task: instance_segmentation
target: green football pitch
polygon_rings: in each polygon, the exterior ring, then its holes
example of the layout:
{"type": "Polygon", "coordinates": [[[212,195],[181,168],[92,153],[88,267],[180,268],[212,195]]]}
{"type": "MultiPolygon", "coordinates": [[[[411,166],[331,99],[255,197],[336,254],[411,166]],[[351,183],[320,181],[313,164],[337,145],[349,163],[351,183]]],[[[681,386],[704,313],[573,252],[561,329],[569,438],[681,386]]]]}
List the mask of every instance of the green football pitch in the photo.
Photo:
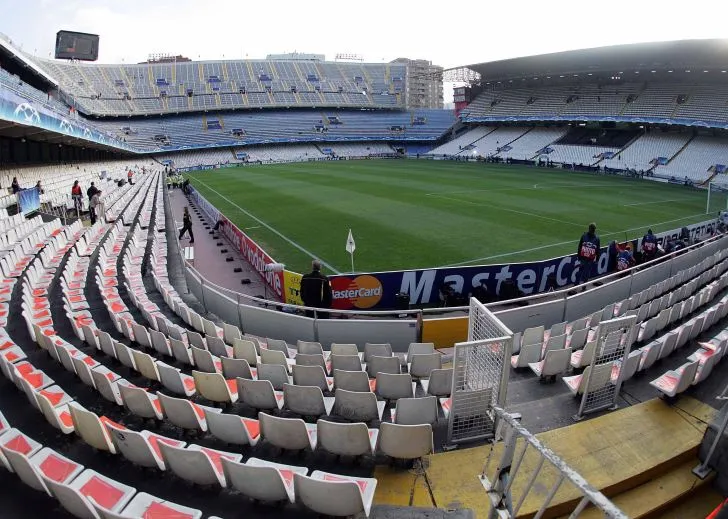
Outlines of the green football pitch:
{"type": "MultiPolygon", "coordinates": [[[[707,191],[652,181],[522,166],[415,160],[363,160],[254,166],[188,173],[194,187],[209,201],[286,268],[307,273],[312,257],[320,258],[331,272],[351,272],[351,261],[345,249],[349,228],[353,233],[356,245],[354,268],[358,272],[529,261],[575,252],[580,235],[591,221],[596,222],[604,246],[610,241],[641,236],[650,226],[656,233],[706,219],[707,191]]],[[[710,203],[710,217],[726,207],[726,194],[713,193],[710,203]]]]}

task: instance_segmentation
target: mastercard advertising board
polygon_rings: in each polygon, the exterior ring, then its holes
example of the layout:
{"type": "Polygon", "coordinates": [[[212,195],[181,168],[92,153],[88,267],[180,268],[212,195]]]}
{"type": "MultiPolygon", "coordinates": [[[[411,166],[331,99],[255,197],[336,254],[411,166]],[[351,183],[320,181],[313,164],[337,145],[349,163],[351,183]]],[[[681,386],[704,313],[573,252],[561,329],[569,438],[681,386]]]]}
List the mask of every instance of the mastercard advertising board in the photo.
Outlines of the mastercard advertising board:
{"type": "Polygon", "coordinates": [[[360,275],[353,277],[341,276],[331,279],[332,297],[332,308],[341,310],[356,309],[369,309],[377,306],[381,300],[383,295],[383,288],[382,284],[376,277],[369,275],[360,275]]]}

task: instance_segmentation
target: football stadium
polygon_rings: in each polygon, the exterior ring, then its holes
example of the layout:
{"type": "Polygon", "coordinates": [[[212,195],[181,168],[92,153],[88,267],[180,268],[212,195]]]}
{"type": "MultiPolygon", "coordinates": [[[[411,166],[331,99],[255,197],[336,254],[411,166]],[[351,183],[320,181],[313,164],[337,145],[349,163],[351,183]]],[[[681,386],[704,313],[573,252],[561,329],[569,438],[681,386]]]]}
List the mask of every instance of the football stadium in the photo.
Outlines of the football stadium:
{"type": "MultiPolygon", "coordinates": [[[[446,518],[727,518],[728,510],[728,328],[728,39],[686,39],[593,46],[571,43],[569,50],[517,52],[470,63],[453,47],[447,68],[421,56],[366,59],[357,54],[269,54],[263,58],[232,52],[221,25],[190,45],[202,55],[157,53],[140,62],[129,47],[112,61],[120,33],[104,15],[76,25],[92,32],[58,30],[50,53],[26,50],[40,40],[13,17],[0,35],[0,319],[0,504],[2,518],[446,518]],[[222,59],[202,58],[209,47],[222,59]]],[[[315,49],[316,33],[302,23],[295,36],[315,49]]],[[[374,46],[375,35],[356,32],[342,41],[374,46]]],[[[423,49],[437,50],[424,31],[410,34],[423,49]]],[[[319,30],[334,30],[323,18],[319,30]]]]}

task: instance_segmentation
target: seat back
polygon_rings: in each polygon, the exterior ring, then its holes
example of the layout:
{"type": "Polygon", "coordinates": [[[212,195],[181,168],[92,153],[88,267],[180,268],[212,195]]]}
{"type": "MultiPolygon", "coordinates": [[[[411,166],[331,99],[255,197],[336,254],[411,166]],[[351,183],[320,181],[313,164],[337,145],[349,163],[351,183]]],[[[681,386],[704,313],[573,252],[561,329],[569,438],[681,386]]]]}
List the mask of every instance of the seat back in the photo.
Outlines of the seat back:
{"type": "Polygon", "coordinates": [[[170,336],[169,341],[171,350],[173,355],[176,360],[187,365],[191,365],[192,361],[191,354],[190,350],[185,343],[170,336]]]}
{"type": "Polygon", "coordinates": [[[554,336],[550,336],[545,346],[545,351],[547,352],[553,350],[563,349],[566,344],[567,336],[565,334],[554,336]]]}
{"type": "Polygon", "coordinates": [[[405,425],[432,424],[437,421],[437,397],[432,396],[417,398],[401,398],[397,400],[395,418],[395,423],[405,425]]]}
{"type": "Polygon", "coordinates": [[[72,401],[69,405],[69,410],[76,433],[88,444],[97,449],[116,453],[106,429],[101,422],[98,416],[94,413],[85,409],[72,401]]]}
{"type": "Polygon", "coordinates": [[[441,354],[436,352],[437,353],[425,354],[416,354],[411,357],[412,360],[408,370],[413,377],[422,378],[429,378],[431,371],[435,369],[440,369],[442,366],[442,358],[441,354]]]}
{"type": "Polygon", "coordinates": [[[263,349],[260,356],[262,364],[275,364],[280,365],[286,367],[286,371],[288,369],[287,356],[282,352],[278,350],[263,349]]]}
{"type": "Polygon", "coordinates": [[[243,445],[249,444],[247,431],[241,417],[237,415],[225,413],[219,413],[206,411],[205,416],[209,432],[218,439],[230,444],[243,445]]]}
{"type": "MultiPolygon", "coordinates": [[[[282,353],[288,359],[290,355],[287,342],[283,340],[267,338],[266,340],[267,344],[267,350],[272,351],[277,351],[282,353]]],[[[261,357],[264,352],[266,350],[261,350],[261,357]]]]}
{"type": "Polygon", "coordinates": [[[389,357],[393,355],[391,344],[387,343],[365,343],[364,348],[364,362],[368,363],[372,356],[389,357]]]}
{"type": "Polygon", "coordinates": [[[521,342],[522,348],[526,345],[535,344],[533,343],[543,344],[544,334],[544,326],[538,326],[525,329],[522,336],[521,342]]]}
{"type": "Polygon", "coordinates": [[[327,414],[324,402],[322,390],[317,386],[303,386],[288,384],[283,385],[285,408],[296,414],[307,417],[311,416],[316,417],[327,414]]]}
{"type": "Polygon", "coordinates": [[[160,375],[160,382],[168,390],[180,395],[186,395],[188,391],[185,387],[179,370],[162,362],[158,362],[157,365],[158,371],[160,375]]]}
{"type": "Polygon", "coordinates": [[[190,345],[204,350],[207,348],[206,344],[203,338],[199,333],[190,330],[186,330],[188,341],[190,345]]]}
{"type": "Polygon", "coordinates": [[[199,485],[219,485],[220,481],[210,460],[203,451],[194,449],[176,447],[159,442],[159,448],[165,464],[174,474],[183,479],[199,485]]]}
{"type": "Polygon", "coordinates": [[[191,346],[190,349],[192,356],[194,364],[199,370],[210,373],[213,373],[217,371],[212,354],[208,351],[204,349],[199,348],[195,346],[191,346]]]}
{"type": "Polygon", "coordinates": [[[222,374],[216,373],[207,373],[193,370],[192,373],[198,393],[205,398],[214,402],[227,403],[231,402],[232,398],[225,379],[222,374]]]}
{"type": "Polygon", "coordinates": [[[224,339],[226,343],[230,345],[234,345],[234,341],[237,339],[241,339],[242,337],[241,333],[238,327],[234,325],[226,323],[223,323],[223,327],[224,339]]]}
{"type": "Polygon", "coordinates": [[[167,419],[174,424],[184,429],[193,430],[203,430],[203,429],[198,419],[197,412],[189,400],[182,398],[170,397],[158,391],[157,395],[159,399],[162,410],[167,419]]]}
{"type": "Polygon", "coordinates": [[[340,388],[349,391],[360,391],[369,392],[370,390],[368,373],[361,371],[350,371],[338,369],[334,369],[334,384],[336,388],[340,388]]]}
{"type": "Polygon", "coordinates": [[[356,344],[332,343],[330,349],[331,355],[358,355],[359,352],[356,344]]]}
{"type": "Polygon", "coordinates": [[[620,376],[623,382],[630,380],[634,376],[638,369],[641,359],[641,352],[638,350],[634,351],[631,351],[627,357],[626,361],[622,365],[620,372],[620,376]]]}
{"type": "Polygon", "coordinates": [[[234,358],[246,360],[251,366],[255,366],[258,363],[256,347],[254,342],[246,339],[235,339],[233,342],[233,354],[234,358]]]}
{"type": "Polygon", "coordinates": [[[297,359],[300,354],[310,355],[323,355],[323,350],[322,346],[319,342],[303,341],[299,340],[297,343],[298,352],[297,359]]]}
{"type": "Polygon", "coordinates": [[[266,413],[259,413],[260,429],[261,437],[276,447],[286,450],[302,450],[311,447],[307,429],[303,420],[295,418],[285,418],[273,416],[266,413]]]}
{"type": "Polygon", "coordinates": [[[299,352],[296,357],[296,365],[301,366],[317,366],[321,367],[325,372],[326,366],[325,360],[323,354],[304,354],[299,352]]]}
{"type": "Polygon", "coordinates": [[[287,368],[278,364],[261,364],[257,367],[258,373],[258,380],[265,380],[270,382],[275,390],[283,390],[283,385],[289,383],[287,368]]]}
{"type": "Polygon", "coordinates": [[[114,445],[117,450],[128,460],[137,465],[150,468],[159,468],[159,462],[163,463],[161,457],[157,457],[156,453],[152,450],[146,438],[139,432],[128,430],[121,430],[110,426],[108,429],[114,445]]]}
{"type": "Polygon", "coordinates": [[[129,411],[136,415],[144,418],[153,419],[158,418],[152,403],[151,402],[149,393],[144,388],[133,386],[119,385],[119,389],[122,401],[129,411]]]}
{"type": "Polygon", "coordinates": [[[332,353],[330,357],[332,370],[339,369],[349,371],[361,371],[362,367],[360,357],[356,354],[336,354],[332,353]]]}
{"type": "Polygon", "coordinates": [[[365,511],[362,495],[359,486],[353,481],[337,481],[331,482],[298,474],[294,474],[294,489],[296,500],[308,508],[319,514],[338,517],[355,516],[365,511]]]}
{"type": "Polygon", "coordinates": [[[229,380],[239,378],[253,379],[253,374],[247,361],[243,359],[232,358],[224,356],[221,358],[222,366],[222,370],[225,378],[229,380]]]}
{"type": "Polygon", "coordinates": [[[220,357],[229,355],[225,342],[220,338],[216,336],[206,335],[206,341],[208,350],[214,355],[220,357]]]}
{"type": "Polygon", "coordinates": [[[132,350],[132,354],[138,371],[145,377],[151,380],[160,381],[155,359],[147,354],[136,350],[132,350]]]}
{"type": "Polygon", "coordinates": [[[445,368],[443,369],[436,369],[431,372],[428,386],[427,393],[438,397],[445,397],[450,396],[452,387],[453,373],[453,368],[445,368]]]}
{"type": "Polygon", "coordinates": [[[172,356],[171,348],[164,334],[158,331],[150,330],[149,332],[153,348],[160,353],[168,356],[172,356]]]}
{"type": "Polygon", "coordinates": [[[372,450],[370,436],[370,431],[364,423],[344,423],[332,422],[327,420],[319,419],[317,422],[317,442],[319,446],[328,452],[342,456],[359,456],[367,454],[372,455],[372,450]]]}
{"type": "Polygon", "coordinates": [[[374,355],[368,358],[366,369],[368,375],[373,378],[377,377],[377,373],[399,374],[401,371],[401,363],[399,357],[391,356],[381,356],[374,355]]]}
{"type": "Polygon", "coordinates": [[[242,401],[246,404],[256,409],[275,410],[279,408],[272,384],[269,380],[251,380],[239,378],[236,381],[238,387],[238,391],[242,401]]]}
{"type": "MultiPolygon", "coordinates": [[[[317,387],[323,391],[328,391],[328,385],[323,367],[316,365],[302,365],[298,364],[292,366],[293,372],[293,380],[294,384],[302,386],[313,386],[317,387]]],[[[298,362],[298,360],[301,354],[296,357],[298,362]]]]}
{"type": "Polygon", "coordinates": [[[379,414],[377,404],[377,400],[375,394],[370,392],[354,392],[336,388],[335,395],[334,414],[353,421],[359,421],[368,422],[379,418],[379,414]]]}
{"type": "Polygon", "coordinates": [[[51,494],[58,500],[64,509],[74,516],[83,519],[95,519],[97,516],[89,500],[83,496],[79,491],[66,484],[58,483],[48,478],[43,478],[46,485],[51,494]]]}
{"type": "Polygon", "coordinates": [[[661,344],[661,346],[658,358],[662,359],[668,356],[672,353],[676,346],[678,337],[678,332],[672,331],[664,335],[659,341],[661,344]]]}
{"type": "Polygon", "coordinates": [[[400,398],[414,397],[414,386],[410,373],[400,374],[391,374],[383,372],[379,372],[376,376],[376,394],[386,400],[396,400],[400,398]]]}
{"type": "Polygon", "coordinates": [[[587,367],[582,377],[584,388],[579,392],[581,393],[585,391],[590,392],[598,390],[610,383],[613,365],[612,363],[606,363],[587,367]]]}
{"type": "Polygon", "coordinates": [[[689,388],[694,382],[696,377],[696,373],[699,365],[699,361],[695,360],[697,361],[692,361],[685,364],[680,368],[680,376],[675,393],[679,394],[683,392],[689,388]]]}
{"type": "Polygon", "coordinates": [[[240,492],[249,498],[261,501],[272,502],[287,500],[294,502],[292,477],[293,473],[308,474],[308,468],[280,464],[256,458],[249,458],[245,464],[222,458],[223,473],[230,487],[240,492]]]}
{"type": "Polygon", "coordinates": [[[542,371],[542,376],[551,376],[561,374],[567,370],[569,366],[572,351],[571,348],[563,348],[561,349],[548,351],[546,355],[542,371]]]}
{"type": "Polygon", "coordinates": [[[379,449],[382,453],[395,459],[416,459],[433,453],[433,445],[432,428],[430,424],[410,425],[404,425],[394,424],[387,422],[382,422],[380,426],[379,445],[379,449]]]}

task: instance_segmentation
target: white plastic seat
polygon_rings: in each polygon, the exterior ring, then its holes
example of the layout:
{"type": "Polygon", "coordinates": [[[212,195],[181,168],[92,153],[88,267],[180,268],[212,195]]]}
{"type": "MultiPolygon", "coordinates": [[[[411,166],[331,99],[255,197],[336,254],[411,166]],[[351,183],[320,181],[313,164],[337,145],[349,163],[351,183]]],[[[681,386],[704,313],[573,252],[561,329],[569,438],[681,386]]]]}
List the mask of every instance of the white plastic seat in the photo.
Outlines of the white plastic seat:
{"type": "Polygon", "coordinates": [[[287,371],[290,372],[290,367],[295,361],[287,357],[283,352],[276,350],[269,350],[265,349],[261,351],[260,360],[261,364],[267,364],[280,365],[286,368],[287,371]]]}
{"type": "Polygon", "coordinates": [[[192,355],[194,365],[201,371],[209,373],[218,373],[222,371],[222,365],[220,360],[205,349],[202,349],[192,345],[190,348],[192,355]]]}
{"type": "Polygon", "coordinates": [[[637,350],[641,352],[641,357],[640,364],[638,370],[641,371],[648,369],[658,360],[661,348],[661,343],[657,341],[653,341],[641,347],[637,350]]]}
{"type": "Polygon", "coordinates": [[[293,474],[307,475],[309,469],[302,467],[281,464],[255,458],[249,458],[245,464],[228,460],[223,458],[222,465],[224,474],[229,487],[252,499],[269,502],[285,501],[294,502],[293,474]]]}
{"type": "Polygon", "coordinates": [[[81,519],[99,519],[90,501],[91,499],[105,509],[115,513],[120,512],[136,492],[135,488],[118,482],[90,469],[86,469],[69,484],[58,483],[47,478],[43,478],[51,493],[69,513],[81,519]]]}
{"type": "Polygon", "coordinates": [[[113,442],[116,448],[126,459],[139,466],[150,468],[156,468],[160,470],[166,470],[166,466],[163,459],[158,445],[162,443],[176,447],[182,448],[187,444],[181,441],[155,434],[147,430],[143,430],[139,432],[126,429],[117,429],[114,425],[109,425],[108,428],[113,442]]]}
{"type": "Polygon", "coordinates": [[[305,341],[297,340],[297,356],[301,354],[312,355],[317,355],[319,354],[323,356],[325,355],[321,343],[317,342],[309,341],[305,341]]]}
{"type": "Polygon", "coordinates": [[[108,431],[100,418],[94,413],[85,409],[75,402],[69,403],[69,410],[74,427],[75,432],[89,445],[99,450],[108,451],[115,455],[116,451],[112,442],[108,431]]]}
{"type": "Polygon", "coordinates": [[[193,377],[182,373],[179,369],[158,361],[157,367],[160,377],[161,384],[168,390],[176,394],[190,397],[196,394],[196,386],[193,377]]]}
{"type": "Polygon", "coordinates": [[[428,424],[414,425],[404,425],[394,424],[387,422],[380,423],[380,431],[377,450],[383,454],[395,459],[414,459],[421,458],[430,454],[434,451],[432,431],[432,427],[428,424]]]}
{"type": "Polygon", "coordinates": [[[716,352],[716,350],[704,348],[700,348],[687,358],[691,361],[697,360],[699,363],[693,383],[694,386],[706,379],[711,373],[715,365],[720,358],[720,354],[716,352]]]}
{"type": "Polygon", "coordinates": [[[541,357],[542,345],[541,343],[532,343],[530,344],[522,344],[520,352],[518,354],[511,356],[511,365],[513,369],[525,368],[530,364],[539,361],[541,357]]]}
{"type": "Polygon", "coordinates": [[[227,380],[219,373],[206,373],[194,370],[193,369],[192,374],[198,394],[213,402],[224,403],[235,403],[238,399],[238,389],[235,379],[227,380]]]}
{"type": "Polygon", "coordinates": [[[96,388],[103,397],[107,400],[121,406],[123,403],[121,399],[120,392],[118,388],[120,384],[129,384],[125,380],[120,378],[119,375],[101,365],[93,369],[91,373],[96,388]]]}
{"type": "Polygon", "coordinates": [[[162,412],[161,405],[157,396],[149,393],[146,389],[129,385],[120,385],[119,389],[122,401],[127,409],[134,414],[143,418],[161,420],[165,417],[162,412]]]}
{"type": "Polygon", "coordinates": [[[153,348],[158,352],[164,355],[172,357],[173,356],[171,348],[169,342],[164,334],[158,331],[154,330],[150,330],[149,333],[153,348]]]}
{"type": "Polygon", "coordinates": [[[170,337],[169,340],[170,347],[173,355],[176,360],[186,365],[193,365],[193,359],[191,350],[183,341],[170,337]]]}
{"type": "Polygon", "coordinates": [[[385,400],[396,400],[400,398],[413,398],[416,390],[416,383],[412,381],[412,377],[409,373],[399,374],[391,374],[381,372],[377,374],[375,389],[376,394],[385,400]]]}
{"type": "Polygon", "coordinates": [[[116,341],[113,341],[112,345],[115,353],[115,357],[125,366],[130,368],[136,371],[137,369],[133,354],[133,350],[124,344],[116,341]]]}
{"type": "Polygon", "coordinates": [[[668,333],[656,340],[660,345],[660,350],[658,358],[661,359],[665,358],[671,354],[674,350],[677,343],[678,333],[673,331],[668,333]]]}
{"type": "Polygon", "coordinates": [[[327,369],[328,369],[326,361],[323,354],[308,354],[298,353],[295,360],[297,366],[319,366],[323,369],[325,373],[328,373],[327,369]]]}
{"type": "Polygon", "coordinates": [[[537,363],[532,363],[528,365],[536,375],[542,378],[552,376],[554,376],[565,373],[569,367],[572,351],[569,347],[564,349],[547,351],[545,359],[537,363]]]}
{"type": "Polygon", "coordinates": [[[155,359],[148,354],[137,350],[132,350],[132,352],[137,369],[145,378],[156,381],[160,381],[155,359]]]}
{"type": "Polygon", "coordinates": [[[69,434],[75,431],[74,426],[67,404],[56,406],[40,391],[36,395],[37,401],[40,409],[47,421],[53,426],[58,429],[64,434],[69,434]]]}
{"type": "Polygon", "coordinates": [[[317,422],[317,430],[318,446],[326,451],[339,456],[351,456],[374,455],[376,450],[376,446],[379,430],[369,428],[363,423],[340,423],[319,419],[317,422]]]}
{"type": "Polygon", "coordinates": [[[113,513],[99,506],[94,502],[91,502],[100,518],[100,519],[159,518],[190,519],[200,519],[202,516],[202,511],[192,508],[183,506],[142,492],[136,494],[130,502],[126,505],[121,513],[113,513]]]}
{"type": "Polygon", "coordinates": [[[315,451],[317,443],[317,430],[316,425],[305,423],[302,419],[277,417],[262,412],[259,413],[260,431],[262,439],[274,446],[284,450],[303,450],[307,448],[315,451]]]}
{"type": "Polygon", "coordinates": [[[566,333],[561,335],[550,336],[548,340],[544,343],[541,353],[541,358],[544,358],[547,352],[554,350],[564,349],[566,345],[567,337],[566,333]]]}
{"type": "Polygon", "coordinates": [[[242,337],[240,330],[237,326],[226,323],[223,323],[223,337],[225,342],[230,345],[233,345],[236,339],[241,339],[242,337]]]}
{"type": "Polygon", "coordinates": [[[299,474],[294,474],[294,484],[296,501],[317,513],[336,517],[352,516],[362,513],[367,517],[369,516],[377,481],[371,478],[357,478],[332,474],[319,471],[315,471],[310,477],[299,474]]]}
{"type": "Polygon", "coordinates": [[[275,391],[270,381],[266,380],[251,380],[238,378],[236,380],[238,387],[239,400],[243,403],[258,410],[273,410],[278,411],[283,407],[284,399],[283,391],[275,391]]]}
{"type": "Polygon", "coordinates": [[[242,455],[234,453],[225,452],[207,448],[194,444],[190,445],[185,448],[174,447],[166,444],[159,444],[160,450],[166,466],[179,477],[190,482],[201,485],[209,485],[218,484],[225,489],[227,485],[221,463],[222,458],[238,462],[242,459],[242,455]]]}
{"type": "Polygon", "coordinates": [[[636,349],[628,354],[626,362],[622,363],[621,361],[614,362],[611,378],[612,383],[616,384],[620,377],[623,383],[629,380],[636,374],[640,364],[642,352],[636,349]]]}
{"type": "MultiPolygon", "coordinates": [[[[298,363],[292,366],[293,370],[293,383],[300,386],[315,386],[320,388],[322,392],[331,391],[333,387],[333,379],[327,378],[323,367],[319,365],[300,365],[298,363]]],[[[296,360],[303,355],[299,353],[296,360]]]]}
{"type": "Polygon", "coordinates": [[[693,382],[698,369],[699,361],[695,360],[684,364],[677,369],[668,371],[656,379],[650,382],[650,385],[654,387],[659,391],[668,397],[674,397],[688,389],[693,382]]]}
{"type": "Polygon", "coordinates": [[[134,336],[134,341],[138,344],[146,348],[152,349],[151,339],[148,332],[147,328],[135,322],[131,325],[134,336]]]}
{"type": "Polygon", "coordinates": [[[374,393],[368,392],[355,392],[338,389],[335,392],[335,402],[332,411],[333,414],[352,421],[357,421],[368,422],[374,420],[380,420],[387,402],[378,402],[374,393]]]}
{"type": "Polygon", "coordinates": [[[212,354],[218,357],[224,357],[222,356],[231,357],[233,354],[233,348],[226,345],[224,341],[220,337],[207,335],[205,339],[206,340],[207,348],[212,354]]]}
{"type": "Polygon", "coordinates": [[[18,429],[6,427],[0,437],[0,462],[8,471],[14,471],[3,453],[7,449],[29,457],[41,450],[41,444],[24,434],[18,429]]]}
{"type": "Polygon", "coordinates": [[[50,494],[44,480],[46,478],[61,483],[66,484],[70,482],[84,470],[83,466],[61,455],[49,448],[43,448],[31,455],[23,454],[17,450],[0,445],[2,453],[12,469],[25,484],[36,490],[50,494]]]}
{"type": "Polygon", "coordinates": [[[394,423],[403,425],[433,424],[437,421],[438,409],[438,399],[434,396],[429,396],[418,398],[402,398],[397,400],[396,407],[392,414],[394,423]]]}
{"type": "Polygon", "coordinates": [[[439,397],[443,397],[450,396],[452,388],[453,368],[442,368],[431,371],[429,379],[420,379],[420,383],[427,394],[439,397]]]}
{"type": "MultiPolygon", "coordinates": [[[[291,358],[295,356],[295,351],[288,347],[287,342],[283,340],[266,338],[267,349],[271,351],[278,351],[284,354],[285,358],[291,358]]],[[[262,356],[263,351],[261,351],[262,356]]]]}
{"type": "Polygon", "coordinates": [[[570,357],[570,364],[573,368],[578,369],[585,367],[592,363],[595,354],[597,342],[595,341],[589,341],[582,350],[573,351],[570,357]]]}
{"type": "Polygon", "coordinates": [[[207,432],[206,412],[220,412],[222,410],[196,404],[184,398],[177,398],[168,396],[158,391],[157,394],[163,413],[172,424],[187,430],[198,430],[203,432],[207,432]]]}
{"type": "Polygon", "coordinates": [[[359,352],[358,348],[356,344],[346,343],[332,343],[330,349],[330,355],[357,355],[358,357],[359,352]]]}
{"type": "Polygon", "coordinates": [[[589,332],[589,328],[582,328],[572,332],[567,338],[566,345],[564,346],[572,348],[572,350],[577,350],[583,348],[586,344],[589,332]]]}
{"type": "Polygon", "coordinates": [[[224,413],[211,412],[205,412],[209,432],[218,439],[230,444],[255,446],[260,438],[260,428],[258,420],[242,417],[237,415],[224,413]]]}

